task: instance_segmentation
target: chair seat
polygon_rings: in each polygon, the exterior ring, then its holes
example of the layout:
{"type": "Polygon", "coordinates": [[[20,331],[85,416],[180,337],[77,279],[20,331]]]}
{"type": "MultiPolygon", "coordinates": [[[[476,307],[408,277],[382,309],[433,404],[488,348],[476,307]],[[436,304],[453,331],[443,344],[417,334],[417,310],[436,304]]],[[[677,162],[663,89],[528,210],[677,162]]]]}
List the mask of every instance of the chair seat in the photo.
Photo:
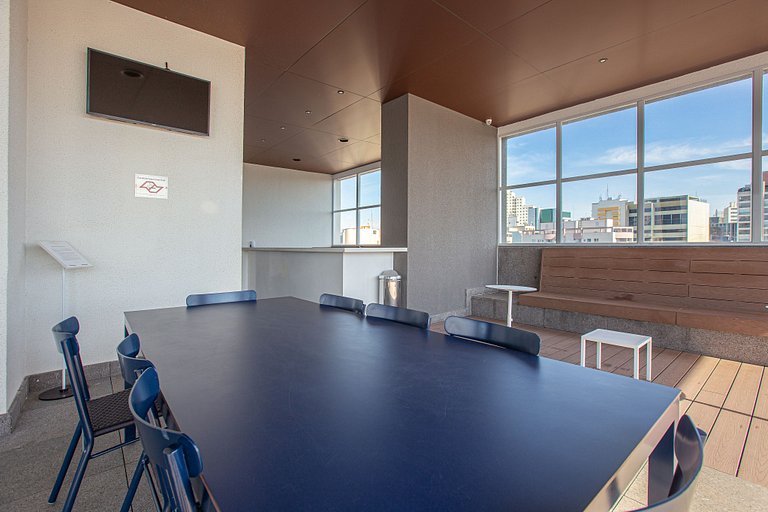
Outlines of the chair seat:
{"type": "Polygon", "coordinates": [[[125,390],[105,396],[92,399],[87,402],[90,417],[94,432],[96,436],[124,428],[133,424],[133,418],[128,406],[128,399],[130,390],[125,390]]]}

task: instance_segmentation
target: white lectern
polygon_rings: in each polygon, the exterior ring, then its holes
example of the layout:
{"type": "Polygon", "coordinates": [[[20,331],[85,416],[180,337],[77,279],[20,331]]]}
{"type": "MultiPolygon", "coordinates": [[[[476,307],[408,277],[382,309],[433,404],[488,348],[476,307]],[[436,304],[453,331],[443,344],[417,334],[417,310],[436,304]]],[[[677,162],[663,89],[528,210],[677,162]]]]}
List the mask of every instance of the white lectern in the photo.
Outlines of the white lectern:
{"type": "MultiPolygon", "coordinates": [[[[43,249],[55,260],[60,264],[62,271],[61,285],[62,303],[62,309],[61,318],[63,319],[67,317],[68,308],[67,303],[67,280],[66,275],[68,270],[88,268],[93,267],[82,255],[67,242],[63,241],[40,241],[38,245],[43,249]]],[[[64,362],[61,372],[61,387],[52,388],[43,392],[39,395],[40,400],[55,400],[65,398],[72,396],[72,390],[66,386],[66,365],[64,362]]],[[[57,345],[57,350],[61,351],[61,347],[57,345]]]]}

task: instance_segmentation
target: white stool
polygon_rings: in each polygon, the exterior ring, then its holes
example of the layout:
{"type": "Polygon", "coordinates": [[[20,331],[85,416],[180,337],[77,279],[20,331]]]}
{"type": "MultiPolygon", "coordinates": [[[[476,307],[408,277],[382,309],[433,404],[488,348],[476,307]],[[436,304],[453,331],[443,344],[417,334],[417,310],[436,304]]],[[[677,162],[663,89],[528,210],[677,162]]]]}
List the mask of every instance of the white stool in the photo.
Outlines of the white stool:
{"type": "Polygon", "coordinates": [[[639,351],[645,344],[647,353],[646,374],[646,379],[651,382],[652,372],[652,337],[602,329],[597,329],[581,336],[581,366],[584,367],[586,363],[586,342],[591,341],[596,342],[597,346],[596,353],[596,365],[597,369],[601,369],[601,344],[605,343],[611,345],[629,348],[633,349],[633,375],[635,379],[639,379],[639,351]]]}

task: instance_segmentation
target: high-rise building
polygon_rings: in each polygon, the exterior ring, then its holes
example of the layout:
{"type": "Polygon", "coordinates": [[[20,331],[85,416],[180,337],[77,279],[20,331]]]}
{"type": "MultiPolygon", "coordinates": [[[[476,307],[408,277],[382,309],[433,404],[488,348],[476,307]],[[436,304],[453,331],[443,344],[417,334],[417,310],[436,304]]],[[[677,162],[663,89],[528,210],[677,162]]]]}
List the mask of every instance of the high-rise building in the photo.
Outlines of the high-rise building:
{"type": "MultiPolygon", "coordinates": [[[[742,242],[749,242],[751,239],[751,220],[752,194],[751,185],[746,185],[737,190],[738,228],[737,241],[742,242]]],[[[766,181],[768,181],[768,171],[764,171],[763,176],[763,240],[768,240],[768,191],[766,188],[766,181]]]]}
{"type": "Polygon", "coordinates": [[[614,199],[609,197],[606,199],[601,199],[597,202],[592,204],[592,219],[604,220],[609,219],[613,220],[614,226],[629,226],[629,200],[620,198],[614,199]]]}
{"type": "Polygon", "coordinates": [[[525,226],[529,224],[528,212],[528,208],[526,205],[526,198],[523,196],[519,196],[512,190],[506,190],[506,212],[507,226],[508,230],[516,226],[525,226]]]}
{"type": "Polygon", "coordinates": [[[569,220],[563,221],[563,236],[562,238],[564,243],[631,243],[636,241],[635,227],[617,225],[611,218],[607,219],[589,219],[569,220]]]}
{"type": "MultiPolygon", "coordinates": [[[[710,242],[710,225],[709,204],[696,197],[688,195],[646,198],[644,209],[644,241],[649,242],[710,242]]],[[[629,226],[637,226],[637,205],[629,202],[629,226]]]]}

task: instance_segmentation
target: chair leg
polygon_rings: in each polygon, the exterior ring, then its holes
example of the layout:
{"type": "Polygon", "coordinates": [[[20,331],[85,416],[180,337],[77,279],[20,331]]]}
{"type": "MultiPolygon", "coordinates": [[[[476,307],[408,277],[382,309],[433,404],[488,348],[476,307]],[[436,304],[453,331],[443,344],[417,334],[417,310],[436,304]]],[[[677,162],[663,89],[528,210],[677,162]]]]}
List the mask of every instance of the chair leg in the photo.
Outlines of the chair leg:
{"type": "Polygon", "coordinates": [[[127,442],[135,440],[137,438],[135,425],[130,425],[124,429],[124,442],[127,442]]]}
{"type": "Polygon", "coordinates": [[[147,480],[151,490],[156,512],[162,512],[162,507],[157,489],[150,466],[149,458],[145,455],[143,458],[144,470],[147,476],[147,480]]]}
{"type": "Polygon", "coordinates": [[[93,439],[87,440],[84,445],[82,454],[72,481],[68,495],[61,512],[71,512],[88,463],[93,449],[93,439]]]}
{"type": "Polygon", "coordinates": [[[69,446],[67,450],[55,483],[48,499],[48,503],[55,503],[59,493],[72,459],[75,449],[76,448],[82,433],[81,423],[80,425],[79,421],[74,432],[69,446]]]}
{"type": "Polygon", "coordinates": [[[138,461],[135,469],[128,489],[121,508],[121,512],[128,512],[130,508],[145,468],[144,459],[146,457],[143,453],[138,461]]]}

